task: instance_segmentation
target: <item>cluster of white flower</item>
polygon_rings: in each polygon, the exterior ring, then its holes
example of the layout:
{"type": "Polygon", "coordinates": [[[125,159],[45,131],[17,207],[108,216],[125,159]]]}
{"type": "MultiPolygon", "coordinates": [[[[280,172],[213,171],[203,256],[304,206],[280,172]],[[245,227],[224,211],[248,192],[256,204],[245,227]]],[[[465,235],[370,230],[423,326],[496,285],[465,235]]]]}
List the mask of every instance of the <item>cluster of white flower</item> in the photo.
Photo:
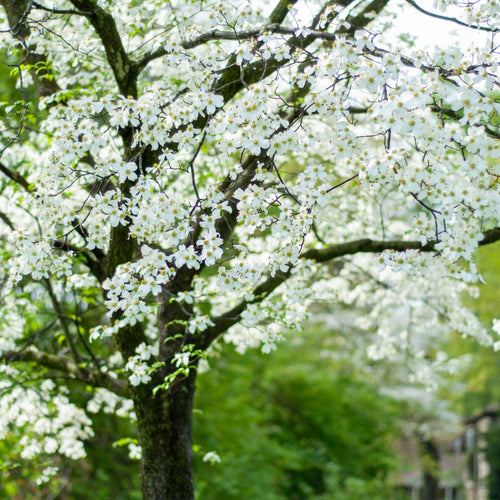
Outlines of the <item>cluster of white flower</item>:
{"type": "MultiPolygon", "coordinates": [[[[367,255],[362,269],[358,269],[358,273],[372,272],[372,282],[366,282],[361,285],[349,285],[339,286],[339,300],[353,304],[367,312],[356,319],[357,326],[368,332],[373,332],[376,336],[370,339],[369,354],[374,359],[388,358],[394,360],[403,360],[413,371],[413,377],[421,382],[429,368],[428,357],[429,350],[434,349],[452,332],[472,337],[485,345],[492,345],[492,337],[480,323],[472,312],[462,307],[460,297],[467,289],[466,280],[462,279],[460,285],[453,276],[447,275],[446,263],[410,250],[403,255],[395,253],[384,253],[379,260],[385,262],[396,261],[377,275],[374,259],[367,255]],[[441,280],[428,280],[427,271],[432,268],[441,280]]],[[[356,269],[347,264],[336,279],[336,284],[345,279],[356,283],[356,269]]],[[[448,366],[448,360],[440,358],[432,365],[448,366]]]]}
{"type": "MultiPolygon", "coordinates": [[[[4,439],[14,428],[18,432],[22,432],[22,436],[17,443],[18,452],[22,458],[29,459],[39,454],[51,454],[58,453],[73,459],[78,459],[85,456],[83,440],[92,437],[91,422],[82,410],[75,405],[64,395],[55,390],[55,384],[48,379],[38,388],[16,386],[3,394],[0,400],[0,438],[4,439]]],[[[6,389],[10,382],[6,381],[2,383],[2,389],[6,389]]]]}
{"type": "Polygon", "coordinates": [[[13,295],[9,295],[2,301],[0,317],[0,327],[3,333],[0,337],[0,356],[3,351],[15,349],[17,343],[21,341],[29,313],[29,307],[30,303],[25,299],[16,299],[13,295]]]}
{"type": "Polygon", "coordinates": [[[148,362],[153,356],[153,358],[157,356],[159,351],[157,346],[149,345],[142,343],[136,348],[136,355],[129,358],[125,366],[126,371],[133,372],[128,376],[130,383],[134,386],[150,382],[151,380],[150,369],[148,362]]]}
{"type": "Polygon", "coordinates": [[[174,272],[173,268],[169,267],[166,255],[162,252],[144,245],[141,249],[142,257],[138,262],[125,264],[119,267],[113,277],[104,281],[102,285],[107,292],[106,304],[110,312],[121,310],[130,318],[140,319],[146,311],[145,301],[150,295],[155,296],[160,293],[162,284],[166,283],[174,272]]]}
{"type": "Polygon", "coordinates": [[[190,320],[188,326],[188,332],[192,334],[205,331],[209,327],[215,325],[210,319],[209,315],[199,315],[190,320]]]}
{"type": "Polygon", "coordinates": [[[130,232],[138,241],[153,242],[159,242],[167,248],[176,246],[187,237],[191,230],[189,226],[189,211],[186,205],[179,196],[174,194],[169,196],[162,192],[157,192],[151,179],[141,179],[132,190],[133,204],[131,211],[130,232]]]}
{"type": "Polygon", "coordinates": [[[114,414],[120,417],[127,418],[135,421],[135,414],[133,410],[133,404],[132,400],[118,397],[117,395],[104,388],[97,388],[94,392],[92,399],[88,400],[86,408],[87,412],[95,414],[101,411],[108,414],[114,414]]]}
{"type": "Polygon", "coordinates": [[[212,451],[205,453],[203,457],[203,462],[207,462],[213,465],[221,462],[221,458],[220,457],[216,452],[212,451]]]}
{"type": "Polygon", "coordinates": [[[18,251],[18,255],[11,264],[9,278],[12,283],[16,283],[21,280],[24,275],[31,275],[34,280],[38,280],[54,275],[60,277],[72,275],[72,257],[71,253],[59,254],[55,253],[50,242],[45,240],[37,241],[33,241],[19,231],[13,234],[13,239],[18,251]]]}
{"type": "MultiPolygon", "coordinates": [[[[260,156],[263,152],[282,161],[293,151],[298,172],[296,178],[277,185],[275,172],[259,168],[252,184],[233,193],[237,203],[237,236],[257,235],[257,242],[247,242],[237,251],[261,253],[260,262],[247,265],[237,259],[218,270],[217,280],[205,284],[220,293],[244,289],[250,291],[266,269],[268,273],[285,272],[296,266],[313,224],[319,224],[323,234],[329,234],[328,214],[334,211],[341,226],[334,240],[341,241],[351,233],[374,234],[374,216],[365,217],[366,204],[360,203],[360,194],[350,190],[342,200],[332,195],[332,179],[357,174],[368,192],[387,186],[394,207],[423,190],[422,207],[432,207],[433,213],[416,213],[418,236],[424,242],[439,236],[437,248],[450,264],[464,257],[469,260],[481,237],[479,220],[498,218],[496,196],[488,187],[488,161],[495,157],[495,140],[483,132],[497,103],[483,95],[498,67],[490,52],[472,51],[465,59],[458,49],[413,54],[414,67],[400,56],[376,50],[371,33],[361,30],[353,39],[338,37],[328,49],[290,78],[297,88],[312,87],[304,102],[305,117],[293,133],[287,120],[275,114],[283,82],[250,84],[241,99],[225,104],[222,95],[208,91],[213,78],[208,68],[218,60],[207,61],[204,69],[181,43],[168,37],[163,44],[168,56],[162,63],[173,68],[181,65],[192,77],[177,99],[177,88],[166,81],[145,87],[137,99],[128,96],[93,98],[84,95],[70,101],[69,110],[52,107],[49,129],[55,131],[48,160],[52,163],[43,184],[52,192],[72,179],[86,178],[74,166],[89,154],[96,160],[98,180],[115,179],[120,184],[128,182],[135,184],[125,194],[118,186],[104,192],[78,193],[86,215],[86,246],[106,249],[108,227],[128,226],[131,237],[142,243],[158,243],[171,253],[143,247],[141,260],[121,266],[104,284],[110,312],[122,311],[133,323],[147,312],[147,296],[156,295],[180,267],[196,270],[218,264],[224,255],[224,242],[215,226],[231,209],[223,193],[211,190],[200,181],[201,200],[188,201],[177,194],[191,186],[191,167],[186,168],[198,132],[190,125],[200,117],[216,115],[207,127],[207,138],[216,148],[222,162],[228,163],[237,151],[260,156]],[[161,165],[139,165],[135,159],[119,160],[109,140],[126,127],[135,127],[135,146],[149,146],[153,151],[175,142],[177,154],[167,148],[161,165]],[[463,113],[454,126],[432,111],[430,99],[443,100],[453,113],[463,113]],[[479,81],[469,66],[488,61],[488,81],[479,81]],[[366,116],[353,123],[348,113],[351,106],[365,107],[366,116]],[[310,159],[311,148],[317,146],[322,159],[329,158],[334,168],[310,159]],[[188,241],[197,217],[204,233],[193,241],[188,241]],[[390,141],[390,147],[373,147],[373,135],[390,141]],[[349,88],[335,83],[349,77],[349,88]],[[148,168],[155,177],[138,175],[148,168]],[[202,214],[191,210],[201,201],[202,214]],[[454,72],[468,84],[459,86],[454,72]],[[423,63],[440,71],[418,68],[423,63]],[[295,208],[289,193],[301,204],[295,208]],[[450,71],[448,78],[442,78],[439,72],[450,71]],[[417,148],[408,147],[409,138],[417,148]],[[266,244],[258,243],[265,234],[266,244]]],[[[44,239],[37,242],[20,235],[16,242],[21,255],[14,272],[17,280],[25,274],[46,278],[56,268],[60,276],[71,274],[71,254],[55,255],[49,242],[55,226],[72,232],[75,221],[75,207],[59,197],[43,197],[37,207],[38,215],[51,223],[44,227],[44,239]]],[[[256,40],[242,41],[236,51],[236,63],[245,66],[257,60],[304,62],[299,50],[293,56],[284,36],[267,33],[256,40]]],[[[236,12],[216,3],[200,26],[224,25],[236,12]]],[[[403,228],[403,221],[394,219],[382,230],[398,236],[403,228]]],[[[215,171],[210,151],[200,150],[200,163],[207,162],[206,172],[215,171]]],[[[186,17],[176,29],[183,30],[188,40],[197,38],[186,17]]],[[[423,270],[426,260],[410,254],[404,257],[406,268],[417,263],[423,270]]],[[[250,7],[239,23],[241,27],[256,14],[250,7]]],[[[238,164],[230,175],[234,181],[242,167],[238,164]]],[[[385,261],[393,265],[399,258],[385,261]]]]}

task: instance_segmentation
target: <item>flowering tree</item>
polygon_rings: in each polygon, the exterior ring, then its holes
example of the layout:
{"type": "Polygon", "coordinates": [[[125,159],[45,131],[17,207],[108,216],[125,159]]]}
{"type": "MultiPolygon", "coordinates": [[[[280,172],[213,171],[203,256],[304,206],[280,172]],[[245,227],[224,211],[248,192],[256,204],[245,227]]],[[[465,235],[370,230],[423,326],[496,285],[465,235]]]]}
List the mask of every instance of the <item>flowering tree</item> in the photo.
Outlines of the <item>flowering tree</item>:
{"type": "MultiPolygon", "coordinates": [[[[143,496],[149,499],[193,499],[191,427],[196,374],[219,338],[272,351],[289,328],[299,328],[311,300],[361,301],[372,309],[362,325],[376,335],[370,350],[373,357],[401,356],[425,367],[425,355],[450,328],[492,342],[460,305],[460,290],[478,278],[471,260],[476,247],[500,239],[499,140],[498,58],[499,5],[493,0],[472,3],[438,0],[431,15],[467,27],[474,41],[463,52],[455,45],[419,51],[396,40],[385,10],[390,0],[249,2],[64,0],[49,4],[29,0],[3,1],[1,46],[18,84],[19,100],[3,110],[0,167],[2,286],[0,353],[2,364],[0,436],[21,428],[23,436],[16,445],[23,459],[53,452],[77,458],[84,454],[83,441],[92,433],[89,415],[102,406],[135,418],[139,437],[143,496]],[[70,396],[78,382],[92,388],[92,398],[83,409],[70,396]],[[455,18],[443,11],[451,4],[463,7],[455,18]]],[[[404,9],[423,9],[411,0],[404,9]]]]}

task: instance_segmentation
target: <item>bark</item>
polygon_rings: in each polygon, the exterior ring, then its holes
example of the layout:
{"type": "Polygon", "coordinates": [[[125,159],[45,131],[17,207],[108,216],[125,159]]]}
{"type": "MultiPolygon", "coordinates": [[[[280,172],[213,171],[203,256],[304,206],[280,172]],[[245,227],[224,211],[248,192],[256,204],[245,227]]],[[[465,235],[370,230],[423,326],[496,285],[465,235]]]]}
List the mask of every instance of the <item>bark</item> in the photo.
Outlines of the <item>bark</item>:
{"type": "Polygon", "coordinates": [[[194,477],[192,467],[192,422],[193,400],[195,389],[196,370],[192,370],[188,377],[175,383],[168,391],[159,391],[156,395],[152,396],[152,387],[143,385],[139,387],[134,395],[134,399],[140,443],[142,447],[141,480],[143,500],[194,500],[194,477]]]}

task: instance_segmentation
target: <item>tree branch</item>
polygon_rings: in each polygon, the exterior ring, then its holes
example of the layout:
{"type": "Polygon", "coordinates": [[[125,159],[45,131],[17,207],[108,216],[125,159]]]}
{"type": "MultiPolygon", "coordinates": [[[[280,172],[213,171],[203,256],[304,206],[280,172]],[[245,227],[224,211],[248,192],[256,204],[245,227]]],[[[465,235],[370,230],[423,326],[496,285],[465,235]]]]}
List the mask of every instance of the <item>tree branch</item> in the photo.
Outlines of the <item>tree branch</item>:
{"type": "Polygon", "coordinates": [[[0,220],[1,220],[13,231],[15,231],[15,227],[14,224],[8,216],[2,211],[0,211],[0,220]]]}
{"type": "Polygon", "coordinates": [[[114,379],[107,374],[93,370],[89,371],[84,375],[76,364],[65,356],[59,355],[54,355],[31,347],[21,351],[3,351],[0,355],[0,361],[7,364],[14,362],[33,362],[40,366],[67,374],[78,380],[96,387],[100,387],[105,388],[122,397],[129,397],[128,390],[128,384],[122,380],[114,379]]]}
{"type": "Polygon", "coordinates": [[[125,96],[137,97],[137,70],[136,65],[133,65],[123,45],[113,16],[97,5],[96,1],[88,0],[70,0],[73,5],[86,16],[101,40],[109,63],[120,91],[125,96]]]}
{"type": "Polygon", "coordinates": [[[80,11],[81,10],[67,9],[58,9],[54,7],[53,8],[47,7],[35,1],[32,2],[34,8],[41,10],[49,12],[53,14],[72,15],[77,15],[86,16],[90,14],[90,12],[80,11]]]}
{"type": "Polygon", "coordinates": [[[368,4],[360,13],[355,16],[348,16],[346,20],[350,26],[345,29],[341,29],[336,33],[343,35],[347,35],[354,36],[355,31],[368,25],[374,18],[374,14],[379,14],[385,7],[388,4],[389,0],[374,0],[368,4]]]}
{"type": "MultiPolygon", "coordinates": [[[[431,241],[424,244],[418,241],[395,240],[391,241],[379,241],[366,238],[349,242],[332,245],[326,248],[308,250],[301,254],[302,259],[312,260],[318,263],[323,263],[338,258],[359,253],[379,253],[386,250],[403,251],[414,249],[426,252],[433,250],[437,242],[431,241]]],[[[211,319],[214,325],[196,337],[195,344],[197,349],[207,349],[209,345],[232,326],[238,323],[241,319],[241,315],[249,305],[261,302],[277,288],[291,277],[293,268],[291,268],[286,272],[270,276],[253,290],[252,296],[255,298],[251,300],[243,300],[227,312],[220,316],[211,319]]],[[[483,237],[479,244],[481,246],[500,241],[500,228],[496,228],[483,233],[483,237]]]]}
{"type": "Polygon", "coordinates": [[[470,25],[456,18],[450,17],[427,11],[420,6],[413,0],[406,0],[406,2],[420,12],[428,16],[441,20],[452,22],[459,25],[467,28],[489,32],[496,33],[500,32],[500,28],[492,28],[485,26],[470,25]]]}
{"type": "MultiPolygon", "coordinates": [[[[245,40],[267,32],[290,34],[294,34],[296,30],[280,28],[280,25],[284,20],[293,6],[299,0],[280,0],[268,18],[266,23],[261,27],[242,31],[213,29],[190,40],[185,40],[180,43],[181,47],[188,50],[213,40],[245,40]]],[[[166,49],[162,47],[145,55],[135,64],[138,69],[138,73],[144,69],[148,63],[167,54],[166,49]]]]}
{"type": "Polygon", "coordinates": [[[23,189],[29,193],[32,193],[33,191],[28,182],[23,176],[16,172],[11,169],[0,162],[0,171],[16,183],[20,185],[23,189]]]}
{"type": "Polygon", "coordinates": [[[491,230],[490,230],[483,233],[483,239],[479,241],[479,246],[482,246],[493,243],[499,240],[500,240],[500,228],[496,228],[491,230]]]}

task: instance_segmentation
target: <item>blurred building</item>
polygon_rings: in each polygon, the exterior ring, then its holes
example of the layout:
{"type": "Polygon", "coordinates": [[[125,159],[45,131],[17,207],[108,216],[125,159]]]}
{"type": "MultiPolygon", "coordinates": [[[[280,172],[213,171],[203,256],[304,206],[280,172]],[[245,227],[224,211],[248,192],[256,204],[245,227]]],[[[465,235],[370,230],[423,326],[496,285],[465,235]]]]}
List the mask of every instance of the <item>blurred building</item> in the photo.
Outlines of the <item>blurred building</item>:
{"type": "Polygon", "coordinates": [[[484,409],[480,412],[464,420],[464,432],[454,438],[439,440],[432,443],[409,435],[398,443],[397,455],[408,465],[407,470],[401,473],[395,482],[394,499],[423,500],[489,500],[488,489],[488,479],[490,468],[485,456],[485,435],[493,424],[498,422],[500,413],[499,408],[494,406],[484,409]]]}

